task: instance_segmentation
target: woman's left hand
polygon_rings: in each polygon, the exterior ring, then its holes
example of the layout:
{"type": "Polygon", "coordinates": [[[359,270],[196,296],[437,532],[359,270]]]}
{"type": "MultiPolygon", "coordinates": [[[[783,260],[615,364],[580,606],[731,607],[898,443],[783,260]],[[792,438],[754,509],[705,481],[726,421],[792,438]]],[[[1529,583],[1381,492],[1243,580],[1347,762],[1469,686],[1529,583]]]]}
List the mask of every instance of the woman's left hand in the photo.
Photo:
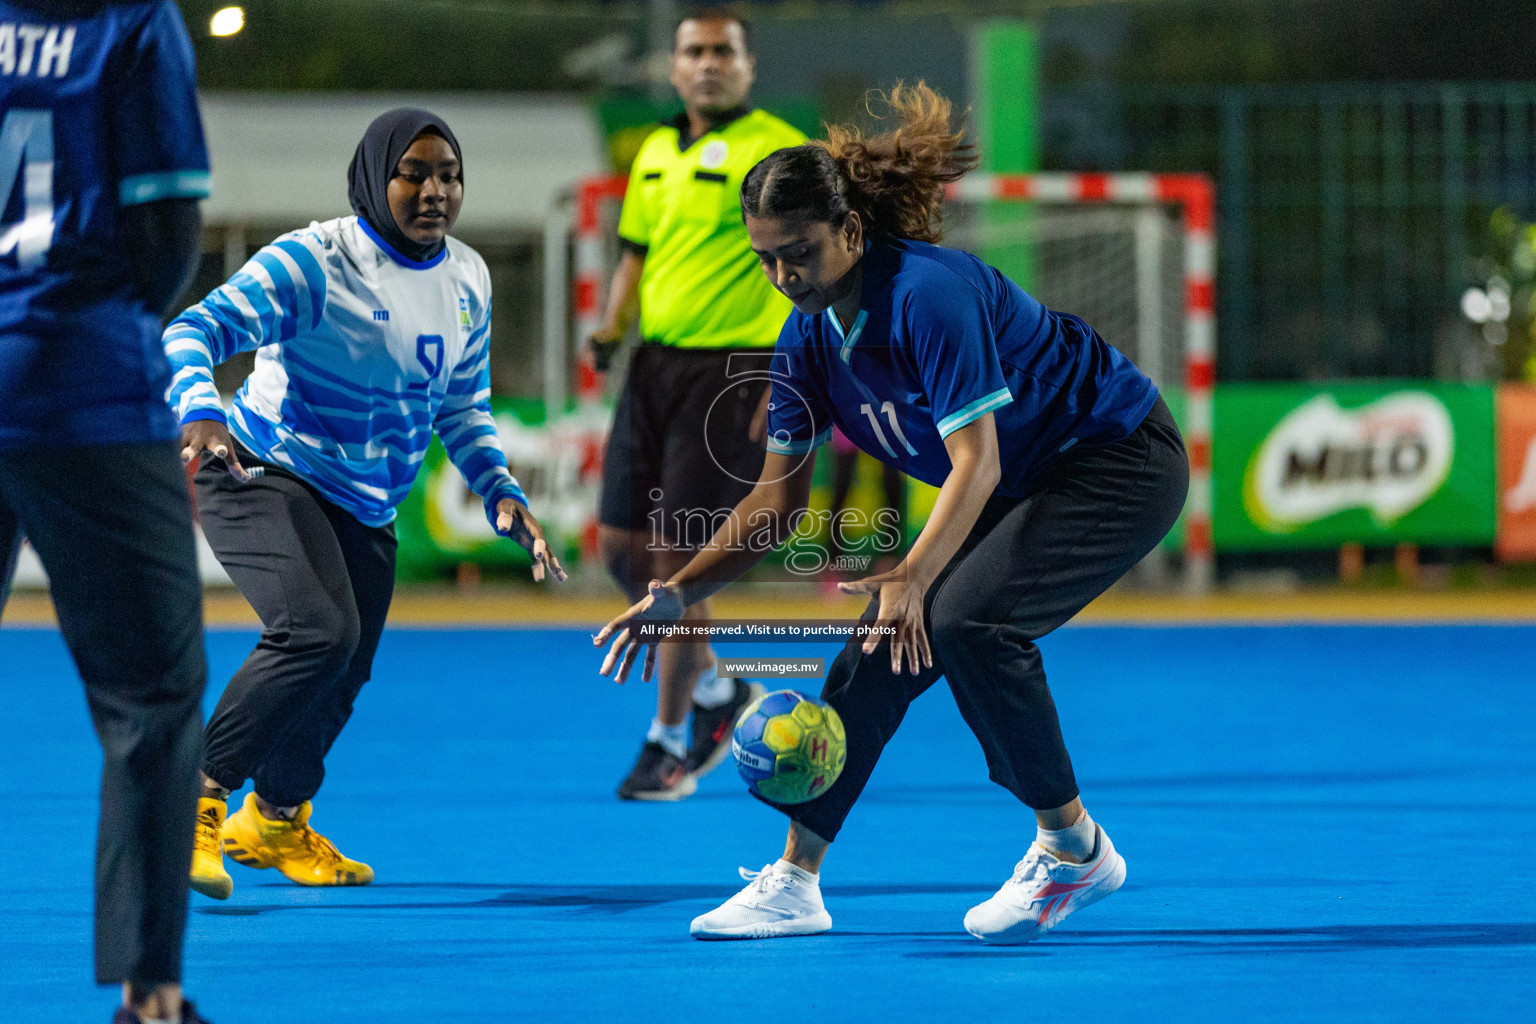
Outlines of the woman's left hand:
{"type": "Polygon", "coordinates": [[[624,683],[638,654],[644,648],[645,656],[641,680],[649,682],[654,674],[657,650],[655,641],[641,641],[633,637],[630,624],[635,621],[676,621],[681,619],[685,610],[680,586],[652,579],[649,583],[647,595],[603,627],[593,638],[593,645],[599,647],[618,631],[617,635],[601,665],[600,674],[612,676],[617,683],[624,683]]]}
{"type": "MultiPolygon", "coordinates": [[[[932,668],[933,661],[924,623],[924,600],[927,586],[909,578],[909,569],[899,565],[895,570],[857,581],[840,583],[839,588],[843,593],[868,595],[879,598],[877,621],[895,629],[895,636],[889,636],[892,673],[901,674],[904,654],[909,664],[911,674],[916,675],[924,668],[932,668]]],[[[862,648],[864,654],[873,654],[884,637],[871,632],[865,639],[862,648]]]]}
{"type": "Polygon", "coordinates": [[[564,581],[568,576],[556,557],[550,550],[540,525],[529,509],[511,498],[502,498],[497,505],[496,529],[498,533],[509,537],[529,551],[533,557],[532,575],[535,581],[544,581],[547,569],[556,581],[564,581]]]}

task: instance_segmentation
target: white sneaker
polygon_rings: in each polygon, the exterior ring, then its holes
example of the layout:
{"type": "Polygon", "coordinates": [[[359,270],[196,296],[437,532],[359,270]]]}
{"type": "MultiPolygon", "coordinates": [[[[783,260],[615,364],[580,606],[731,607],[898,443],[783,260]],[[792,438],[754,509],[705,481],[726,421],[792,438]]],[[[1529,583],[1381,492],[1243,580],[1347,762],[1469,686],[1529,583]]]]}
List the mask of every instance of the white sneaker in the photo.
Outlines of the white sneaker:
{"type": "Polygon", "coordinates": [[[832,921],[824,906],[818,884],[805,880],[781,862],[766,866],[758,873],[740,867],[739,872],[749,883],[744,889],[718,908],[692,920],[690,934],[697,939],[756,939],[817,934],[830,930],[832,921]]]}
{"type": "Polygon", "coordinates": [[[1011,877],[991,898],[968,911],[963,924],[969,933],[990,944],[1021,944],[1044,935],[1068,915],[1102,899],[1119,889],[1126,878],[1126,862],[1115,850],[1103,828],[1096,825],[1095,855],[1084,864],[1070,864],[1033,843],[1011,877]]]}

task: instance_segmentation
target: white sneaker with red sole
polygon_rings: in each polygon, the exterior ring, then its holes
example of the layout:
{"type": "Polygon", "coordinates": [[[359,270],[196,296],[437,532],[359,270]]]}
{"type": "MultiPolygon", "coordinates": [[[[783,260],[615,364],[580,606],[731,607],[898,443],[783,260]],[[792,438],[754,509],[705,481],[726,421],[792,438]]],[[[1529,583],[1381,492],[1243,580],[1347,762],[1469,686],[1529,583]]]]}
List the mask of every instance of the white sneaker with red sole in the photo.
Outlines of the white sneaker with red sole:
{"type": "Polygon", "coordinates": [[[1021,944],[1040,937],[1060,923],[1065,917],[1105,898],[1120,888],[1126,878],[1126,865],[1101,827],[1096,825],[1094,854],[1086,863],[1074,864],[1062,860],[1033,843],[1011,877],[990,899],[968,911],[963,924],[968,932],[985,943],[1002,945],[1021,944]]]}

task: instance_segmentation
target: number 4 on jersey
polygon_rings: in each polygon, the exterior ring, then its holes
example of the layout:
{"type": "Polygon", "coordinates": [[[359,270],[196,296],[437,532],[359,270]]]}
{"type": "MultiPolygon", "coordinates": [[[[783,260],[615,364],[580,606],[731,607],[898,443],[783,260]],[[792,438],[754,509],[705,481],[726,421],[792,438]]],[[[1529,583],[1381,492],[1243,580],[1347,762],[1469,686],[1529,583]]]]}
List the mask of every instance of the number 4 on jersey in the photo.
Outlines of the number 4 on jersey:
{"type": "Polygon", "coordinates": [[[0,224],[0,258],[15,252],[19,269],[30,269],[42,265],[51,246],[54,230],[53,181],[54,144],[53,139],[53,113],[47,110],[17,109],[6,113],[0,128],[0,190],[6,196],[0,208],[8,207],[19,177],[23,190],[23,215],[19,222],[0,224]]]}

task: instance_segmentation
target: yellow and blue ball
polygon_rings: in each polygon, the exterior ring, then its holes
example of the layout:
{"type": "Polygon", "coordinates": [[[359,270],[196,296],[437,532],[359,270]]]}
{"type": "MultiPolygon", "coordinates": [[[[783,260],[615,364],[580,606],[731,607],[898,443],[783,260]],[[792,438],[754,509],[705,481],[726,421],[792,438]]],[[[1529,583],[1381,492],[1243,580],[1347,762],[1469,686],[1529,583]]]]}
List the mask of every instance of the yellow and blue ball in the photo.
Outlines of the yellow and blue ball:
{"type": "Polygon", "coordinates": [[[753,792],[779,805],[803,803],[821,795],[836,781],[846,761],[846,735],[838,712],[823,702],[788,689],[766,694],[747,707],[738,720],[733,737],[733,751],[740,774],[753,792]]]}

